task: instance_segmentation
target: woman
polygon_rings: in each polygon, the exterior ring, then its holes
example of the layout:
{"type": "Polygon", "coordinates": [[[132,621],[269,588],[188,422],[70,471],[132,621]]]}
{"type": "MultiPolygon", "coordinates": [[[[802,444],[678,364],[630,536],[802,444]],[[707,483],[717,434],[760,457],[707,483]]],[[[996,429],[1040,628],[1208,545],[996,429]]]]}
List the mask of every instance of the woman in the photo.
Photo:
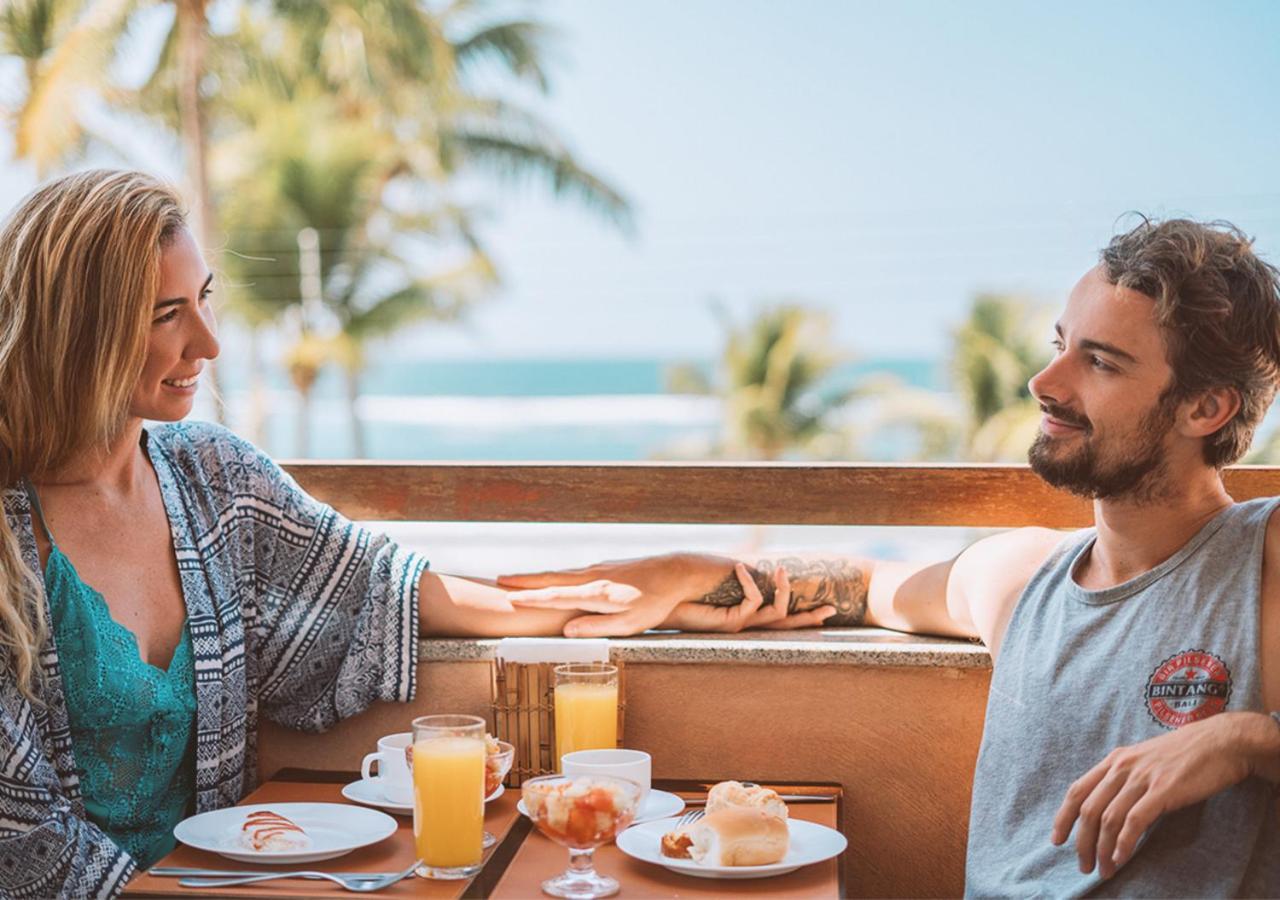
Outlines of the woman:
{"type": "MultiPolygon", "coordinates": [[[[7,895],[110,895],[173,846],[172,826],[184,816],[236,803],[254,786],[258,716],[317,732],[377,701],[413,698],[418,635],[559,634],[580,610],[520,609],[493,585],[427,572],[427,560],[355,525],[307,495],[262,452],[216,425],[180,422],[190,411],[202,370],[219,350],[210,296],[213,279],[183,219],[179,197],[158,181],[139,173],[91,171],[54,181],[28,196],[0,230],[0,476],[5,516],[0,522],[0,638],[6,673],[0,687],[0,893],[7,895]]],[[[733,610],[615,595],[582,600],[582,610],[629,610],[619,627],[633,632],[657,625],[715,630],[807,624],[812,616],[786,617],[757,603],[733,610]]]]}

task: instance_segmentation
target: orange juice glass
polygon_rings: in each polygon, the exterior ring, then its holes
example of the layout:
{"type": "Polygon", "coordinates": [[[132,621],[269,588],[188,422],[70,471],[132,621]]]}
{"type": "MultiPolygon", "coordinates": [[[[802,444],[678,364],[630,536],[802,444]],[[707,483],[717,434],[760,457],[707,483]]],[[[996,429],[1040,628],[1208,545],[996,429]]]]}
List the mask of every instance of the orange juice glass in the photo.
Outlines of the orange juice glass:
{"type": "Polygon", "coordinates": [[[617,748],[618,692],[617,667],[606,663],[574,663],[555,667],[555,697],[556,767],[559,772],[563,754],[580,750],[617,748]]]}
{"type": "Polygon", "coordinates": [[[482,859],[485,771],[485,721],[479,717],[458,715],[432,715],[413,720],[414,838],[419,863],[417,871],[420,876],[439,879],[460,879],[472,877],[480,870],[482,859]]]}

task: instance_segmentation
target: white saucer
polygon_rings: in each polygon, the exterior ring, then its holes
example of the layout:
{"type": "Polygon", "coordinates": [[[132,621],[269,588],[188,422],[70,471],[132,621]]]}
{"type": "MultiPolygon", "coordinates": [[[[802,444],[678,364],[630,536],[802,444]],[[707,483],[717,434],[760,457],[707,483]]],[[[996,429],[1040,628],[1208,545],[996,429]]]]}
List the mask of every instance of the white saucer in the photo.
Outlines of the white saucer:
{"type": "Polygon", "coordinates": [[[685,808],[685,801],[676,794],[659,790],[651,790],[641,805],[633,822],[635,824],[676,816],[685,808]]]}
{"type": "Polygon", "coordinates": [[[775,864],[754,866],[713,867],[699,864],[690,859],[678,859],[663,856],[660,849],[661,836],[674,829],[679,819],[669,818],[630,828],[619,835],[616,842],[619,850],[634,858],[664,867],[680,874],[707,878],[740,879],[764,877],[779,875],[837,856],[847,848],[847,841],[841,832],[822,825],[801,820],[788,820],[790,839],[788,851],[781,861],[775,864]]]}
{"type": "Polygon", "coordinates": [[[343,797],[354,802],[368,806],[373,806],[400,815],[413,815],[413,803],[405,804],[389,800],[385,795],[375,779],[370,778],[353,782],[344,786],[341,791],[343,797]]]}
{"type": "Polygon", "coordinates": [[[282,802],[223,808],[187,818],[175,826],[174,835],[182,843],[238,861],[269,864],[295,864],[332,858],[388,838],[399,827],[394,819],[384,813],[337,803],[282,802]],[[311,846],[302,850],[276,851],[254,851],[239,844],[241,827],[249,813],[258,810],[270,810],[288,818],[304,829],[311,840],[311,846]]]}
{"type": "MultiPolygon", "coordinates": [[[[397,815],[413,815],[413,803],[405,804],[388,800],[374,779],[362,779],[344,786],[341,791],[343,797],[356,803],[379,808],[397,815]]],[[[506,786],[499,784],[495,791],[485,798],[486,804],[503,795],[506,786]]]]}
{"type": "MultiPolygon", "coordinates": [[[[651,790],[638,811],[632,825],[654,820],[669,818],[677,815],[685,808],[685,801],[677,795],[669,792],[658,790],[651,790]]],[[[517,809],[522,815],[529,816],[522,799],[517,802],[517,809]]]]}

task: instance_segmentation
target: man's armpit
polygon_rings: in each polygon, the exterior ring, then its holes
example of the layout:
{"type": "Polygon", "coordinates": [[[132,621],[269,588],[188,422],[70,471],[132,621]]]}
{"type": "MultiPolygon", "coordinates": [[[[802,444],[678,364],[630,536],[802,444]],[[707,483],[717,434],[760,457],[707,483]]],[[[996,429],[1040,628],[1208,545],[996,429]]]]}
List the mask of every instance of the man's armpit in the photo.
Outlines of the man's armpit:
{"type": "Polygon", "coordinates": [[[948,591],[948,606],[954,603],[953,591],[960,591],[972,622],[984,642],[995,657],[1012,612],[1030,579],[1066,536],[1065,532],[1039,527],[1028,527],[1002,533],[980,540],[961,553],[954,561],[948,591]]]}

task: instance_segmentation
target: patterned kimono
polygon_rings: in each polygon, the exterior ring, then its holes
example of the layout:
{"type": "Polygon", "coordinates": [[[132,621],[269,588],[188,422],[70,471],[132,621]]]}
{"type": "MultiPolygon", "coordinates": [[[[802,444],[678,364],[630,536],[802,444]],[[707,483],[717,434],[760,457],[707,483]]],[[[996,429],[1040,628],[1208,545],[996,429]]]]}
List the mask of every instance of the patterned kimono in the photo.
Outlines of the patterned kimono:
{"type": "MultiPolygon", "coordinates": [[[[197,813],[236,804],[256,785],[256,737],[259,714],[292,728],[319,732],[377,701],[409,701],[415,689],[419,583],[427,560],[353,524],[311,497],[259,450],[220,427],[203,423],[179,423],[150,429],[143,442],[157,474],[172,533],[193,646],[197,697],[195,803],[197,813]]],[[[84,817],[56,648],[51,639],[41,649],[43,705],[28,703],[9,677],[0,682],[0,896],[111,896],[121,891],[135,870],[134,860],[84,817]]],[[[3,492],[4,512],[30,568],[40,571],[28,501],[21,488],[3,492]]]]}

